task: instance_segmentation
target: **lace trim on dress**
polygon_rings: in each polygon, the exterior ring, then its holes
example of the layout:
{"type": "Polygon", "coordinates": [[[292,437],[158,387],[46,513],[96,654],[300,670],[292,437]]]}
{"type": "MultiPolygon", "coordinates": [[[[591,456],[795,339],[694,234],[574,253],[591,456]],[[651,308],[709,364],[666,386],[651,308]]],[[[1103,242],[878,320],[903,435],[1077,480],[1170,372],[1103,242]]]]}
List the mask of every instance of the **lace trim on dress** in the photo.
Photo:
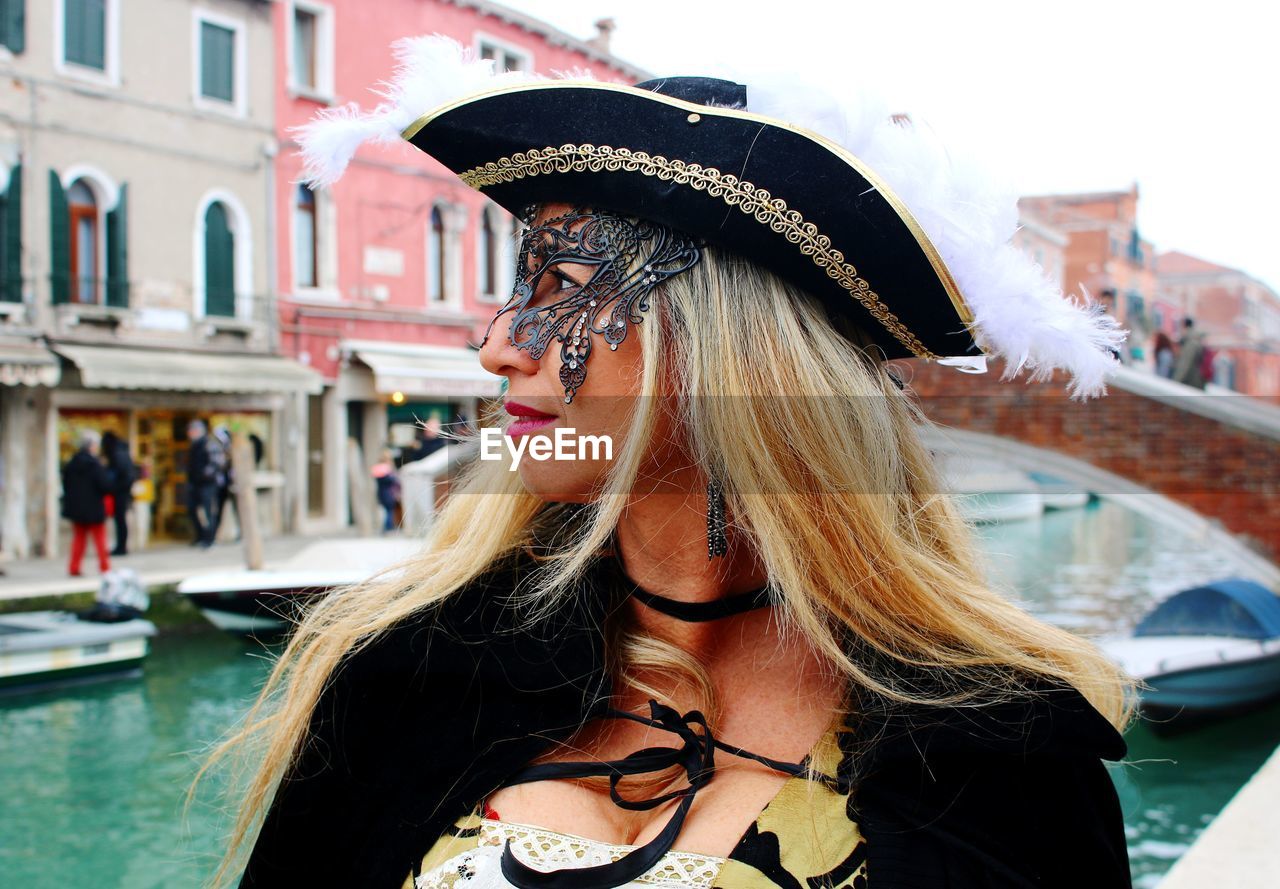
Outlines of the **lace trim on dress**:
{"type": "MultiPolygon", "coordinates": [[[[455,856],[419,876],[415,884],[416,889],[510,889],[511,885],[503,876],[500,863],[503,849],[508,841],[519,860],[540,870],[586,867],[617,861],[637,847],[611,844],[525,825],[483,819],[480,828],[479,846],[455,856]]],[[[672,850],[667,852],[653,868],[620,889],[639,887],[646,889],[711,889],[725,859],[699,854],[672,850]]]]}

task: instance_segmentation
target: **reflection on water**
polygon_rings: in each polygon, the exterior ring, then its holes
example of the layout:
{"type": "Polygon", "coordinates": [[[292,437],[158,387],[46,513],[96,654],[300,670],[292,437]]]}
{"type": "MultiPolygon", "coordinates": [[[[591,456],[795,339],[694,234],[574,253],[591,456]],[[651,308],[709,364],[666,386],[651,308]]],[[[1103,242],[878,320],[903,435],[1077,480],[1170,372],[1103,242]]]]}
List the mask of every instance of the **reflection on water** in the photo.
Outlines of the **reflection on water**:
{"type": "Polygon", "coordinates": [[[1126,634],[1155,602],[1191,585],[1240,573],[1239,568],[1222,554],[1203,545],[1191,544],[1186,537],[1114,503],[1100,502],[1083,509],[1046,512],[1040,519],[980,527],[979,534],[989,562],[989,576],[1000,588],[1011,591],[1039,616],[1059,626],[1088,635],[1126,634]]]}
{"type": "MultiPolygon", "coordinates": [[[[1033,613],[1057,625],[1091,636],[1127,633],[1154,603],[1184,588],[1241,572],[1229,559],[1116,504],[1103,502],[1081,509],[1047,513],[1038,520],[982,527],[980,537],[992,582],[1017,596],[1033,613]]],[[[1128,762],[1112,769],[1124,811],[1135,885],[1141,889],[1152,888],[1249,776],[1258,769],[1280,741],[1280,706],[1171,737],[1161,738],[1140,722],[1127,733],[1128,762]]]]}
{"type": "MultiPolygon", "coordinates": [[[[195,803],[183,821],[183,798],[201,752],[241,716],[266,674],[261,648],[211,632],[155,639],[143,680],[126,680],[0,700],[0,883],[24,887],[197,887],[208,877],[223,845],[228,818],[209,804],[195,803]]],[[[1115,505],[1102,504],[1045,516],[1041,520],[987,527],[981,533],[993,582],[1018,594],[1032,611],[1060,625],[1091,635],[1127,631],[1155,600],[1188,585],[1235,573],[1224,558],[1115,505]]],[[[1280,741],[1280,706],[1171,739],[1158,738],[1141,724],[1129,732],[1130,762],[1113,771],[1123,802],[1136,883],[1149,888],[1280,741]]]]}

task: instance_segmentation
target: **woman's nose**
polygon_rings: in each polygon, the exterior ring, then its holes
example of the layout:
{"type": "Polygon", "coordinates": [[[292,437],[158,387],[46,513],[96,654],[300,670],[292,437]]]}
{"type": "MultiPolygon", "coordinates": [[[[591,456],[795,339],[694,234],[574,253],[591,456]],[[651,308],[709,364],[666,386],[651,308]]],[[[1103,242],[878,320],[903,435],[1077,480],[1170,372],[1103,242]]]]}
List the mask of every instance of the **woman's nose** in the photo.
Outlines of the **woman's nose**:
{"type": "Polygon", "coordinates": [[[539,371],[540,363],[531,357],[528,350],[515,347],[512,343],[509,332],[515,313],[507,313],[496,316],[488,331],[479,351],[479,360],[485,370],[496,375],[510,377],[516,374],[534,375],[539,371]]]}

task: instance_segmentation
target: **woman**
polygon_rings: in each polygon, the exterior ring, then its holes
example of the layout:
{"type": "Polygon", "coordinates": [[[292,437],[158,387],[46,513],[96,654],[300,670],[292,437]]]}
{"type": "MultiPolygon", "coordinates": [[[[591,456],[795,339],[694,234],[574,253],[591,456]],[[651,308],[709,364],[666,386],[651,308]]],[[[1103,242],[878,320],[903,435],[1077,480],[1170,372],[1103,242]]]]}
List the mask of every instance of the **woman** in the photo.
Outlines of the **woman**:
{"type": "Polygon", "coordinates": [[[112,477],[100,458],[102,435],[95,430],[85,429],[78,434],[78,449],[62,469],[62,516],[71,522],[73,529],[68,570],[70,576],[80,576],[88,539],[92,539],[98,559],[99,569],[103,575],[111,569],[106,540],[107,497],[112,493],[112,477]]]}
{"type": "Polygon", "coordinates": [[[343,108],[301,134],[315,183],[332,183],[362,139],[404,136],[525,221],[513,296],[491,323],[479,357],[507,382],[505,432],[512,448],[563,431],[611,439],[615,452],[566,460],[474,461],[406,570],[322,601],[296,631],[241,739],[265,743],[242,808],[239,842],[261,824],[241,885],[566,887],[665,886],[1128,886],[1127,859],[1116,796],[1101,761],[1124,755],[1125,678],[1086,642],[1036,621],[988,589],[916,430],[922,419],[880,358],[914,355],[979,371],[978,345],[1040,375],[1067,368],[1079,393],[1097,392],[1123,338],[1110,321],[1069,304],[1004,244],[1014,225],[970,186],[911,166],[937,160],[910,129],[874,113],[844,134],[860,154],[796,126],[787,96],[707,78],[670,78],[633,87],[492,74],[441,37],[402,43],[402,68],[384,106],[367,115],[343,108]]]}

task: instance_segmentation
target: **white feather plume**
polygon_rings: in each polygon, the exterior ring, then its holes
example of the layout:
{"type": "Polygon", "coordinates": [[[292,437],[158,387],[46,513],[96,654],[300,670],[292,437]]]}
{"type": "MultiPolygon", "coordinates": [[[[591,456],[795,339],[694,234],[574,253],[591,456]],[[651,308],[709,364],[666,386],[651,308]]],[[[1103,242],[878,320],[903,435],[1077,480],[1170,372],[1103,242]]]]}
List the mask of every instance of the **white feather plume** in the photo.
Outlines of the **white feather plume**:
{"type": "Polygon", "coordinates": [[[1071,394],[1077,397],[1104,394],[1106,378],[1119,364],[1112,351],[1120,348],[1127,336],[1114,319],[1092,306],[1083,306],[1068,298],[1027,255],[1010,243],[1018,224],[1016,192],[973,159],[942,146],[926,129],[907,121],[894,119],[882,99],[866,93],[855,106],[843,106],[820,89],[786,80],[748,84],[748,110],[811,130],[844,147],[884,181],[905,204],[938,251],[975,316],[970,330],[985,353],[1004,359],[1006,379],[1027,371],[1031,380],[1048,379],[1056,369],[1069,373],[1071,394]]]}
{"type": "Polygon", "coordinates": [[[311,122],[290,130],[300,144],[304,166],[302,180],[321,188],[333,184],[341,177],[357,149],[366,142],[385,143],[398,141],[402,131],[425,113],[460,98],[504,85],[543,79],[537,75],[519,71],[495,73],[493,60],[479,59],[474,51],[442,34],[399,39],[392,46],[397,65],[392,80],[372,90],[384,99],[371,110],[363,112],[355,101],[333,109],[322,110],[311,122]]]}
{"type": "MultiPolygon", "coordinates": [[[[848,150],[890,187],[905,204],[938,251],[975,316],[971,331],[982,350],[1006,361],[1006,378],[1026,370],[1034,381],[1061,369],[1071,375],[1070,392],[1078,397],[1105,393],[1105,379],[1118,363],[1114,355],[1128,335],[1109,315],[1070,300],[1029,258],[1010,243],[1017,226],[1016,193],[973,160],[943,147],[926,128],[892,117],[887,103],[866,92],[856,104],[842,104],[824,89],[786,76],[747,81],[748,111],[814,131],[848,150]]],[[[494,73],[493,65],[450,38],[438,35],[402,39],[393,46],[397,67],[392,80],[374,91],[384,99],[370,111],[363,111],[354,103],[321,112],[315,120],[293,131],[302,147],[305,181],[324,187],[339,179],[360,144],[393,142],[419,116],[460,98],[504,85],[546,79],[526,72],[494,73]]]]}

